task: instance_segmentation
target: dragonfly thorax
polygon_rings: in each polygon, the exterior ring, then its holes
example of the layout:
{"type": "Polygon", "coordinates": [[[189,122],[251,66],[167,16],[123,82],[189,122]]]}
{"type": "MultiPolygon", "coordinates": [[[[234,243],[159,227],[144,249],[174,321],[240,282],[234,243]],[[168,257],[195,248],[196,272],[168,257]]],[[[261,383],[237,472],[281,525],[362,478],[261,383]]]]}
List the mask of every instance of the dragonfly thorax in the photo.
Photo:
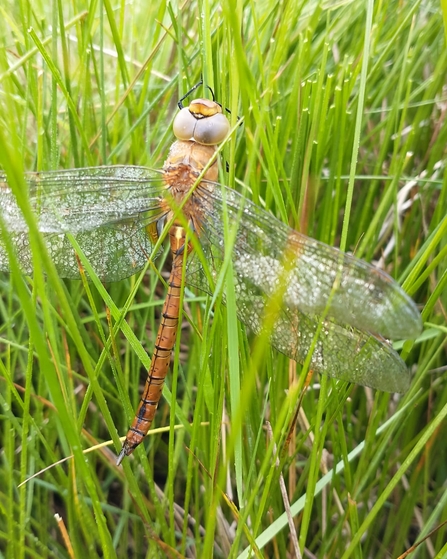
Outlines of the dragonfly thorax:
{"type": "MultiPolygon", "coordinates": [[[[216,150],[216,146],[207,145],[203,145],[193,141],[185,141],[177,140],[171,147],[163,168],[165,182],[171,188],[176,189],[190,189],[212,157],[216,150]]],[[[209,181],[216,181],[218,176],[218,164],[215,160],[212,165],[207,170],[203,178],[209,181]]]]}
{"type": "Polygon", "coordinates": [[[212,190],[218,175],[218,164],[215,160],[204,174],[203,179],[189,199],[184,204],[184,199],[194,186],[202,172],[216,151],[216,146],[206,146],[193,141],[182,141],[178,140],[172,145],[167,159],[163,168],[163,178],[169,194],[161,202],[163,213],[168,216],[167,221],[181,204],[183,216],[192,224],[192,229],[198,233],[201,229],[202,214],[205,203],[201,194],[204,190],[212,190]]]}

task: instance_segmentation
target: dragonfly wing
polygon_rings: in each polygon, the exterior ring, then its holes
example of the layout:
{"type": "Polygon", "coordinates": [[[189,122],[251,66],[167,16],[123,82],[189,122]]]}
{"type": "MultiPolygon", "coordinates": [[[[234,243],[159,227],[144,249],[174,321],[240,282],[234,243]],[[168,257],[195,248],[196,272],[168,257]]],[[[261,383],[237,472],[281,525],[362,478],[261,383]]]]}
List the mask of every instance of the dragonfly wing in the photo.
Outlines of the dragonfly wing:
{"type": "MultiPolygon", "coordinates": [[[[382,339],[347,324],[340,324],[332,318],[323,319],[315,315],[303,313],[295,307],[276,306],[268,299],[263,291],[248,285],[236,276],[236,300],[238,317],[253,333],[260,335],[267,326],[269,332],[271,345],[290,358],[303,364],[312,350],[309,368],[319,373],[324,373],[335,378],[390,392],[404,392],[409,388],[410,376],[405,364],[389,343],[382,339]]],[[[193,253],[188,266],[187,275],[188,283],[210,294],[214,293],[208,277],[210,273],[216,279],[221,259],[216,257],[216,250],[211,250],[210,244],[203,247],[207,262],[212,262],[214,267],[205,273],[198,255],[193,253]]]]}
{"type": "MultiPolygon", "coordinates": [[[[97,276],[103,281],[118,281],[137,273],[146,263],[152,252],[152,244],[144,228],[130,225],[122,225],[114,227],[102,227],[75,235],[76,240],[84,254],[91,264],[97,276]]],[[[60,277],[70,279],[80,279],[79,266],[75,250],[66,234],[53,234],[43,234],[47,249],[60,277]]],[[[27,233],[12,233],[10,235],[21,270],[24,274],[32,275],[33,271],[32,253],[27,233]]],[[[0,244],[0,270],[9,271],[9,260],[5,247],[0,244]]]]}
{"type": "MultiPolygon", "coordinates": [[[[117,281],[136,273],[145,263],[152,252],[152,242],[144,227],[160,217],[160,201],[164,190],[164,186],[159,174],[143,167],[119,166],[111,166],[51,172],[33,173],[26,175],[30,203],[50,254],[61,277],[70,278],[79,278],[79,272],[74,250],[66,234],[72,234],[91,263],[99,277],[104,281],[117,281]]],[[[28,234],[28,227],[14,196],[7,184],[4,175],[0,175],[0,217],[14,246],[19,263],[24,273],[32,273],[32,259],[28,234]]],[[[8,271],[9,264],[5,247],[0,244],[0,269],[8,271]]]]}
{"type": "Polygon", "coordinates": [[[236,279],[236,293],[257,290],[269,299],[282,292],[282,306],[289,308],[291,313],[295,309],[307,315],[317,315],[335,319],[337,323],[350,325],[358,329],[379,334],[387,338],[398,339],[417,337],[422,327],[420,315],[414,303],[398,284],[384,272],[351,255],[300,234],[278,220],[272,215],[231,189],[217,184],[200,185],[197,195],[207,201],[207,211],[202,213],[201,244],[211,246],[212,260],[223,260],[225,249],[223,241],[225,237],[224,222],[228,222],[228,227],[236,226],[237,232],[232,250],[232,258],[236,279]]]}
{"type": "Polygon", "coordinates": [[[202,183],[194,194],[200,199],[201,216],[199,236],[204,259],[192,253],[187,271],[189,283],[211,294],[225,258],[225,250],[231,250],[238,318],[257,334],[268,328],[272,345],[278,350],[302,364],[313,349],[309,368],[337,378],[387,391],[404,392],[409,386],[409,374],[404,363],[392,348],[380,335],[396,338],[417,336],[421,328],[420,316],[414,304],[401,288],[385,273],[356,258],[296,232],[234,191],[220,185],[202,183]],[[237,230],[233,247],[225,246],[224,238],[230,237],[233,225],[237,230]],[[202,269],[205,262],[207,270],[202,269]]]}
{"type": "Polygon", "coordinates": [[[331,319],[322,320],[318,317],[295,312],[291,316],[286,312],[281,312],[275,322],[275,326],[271,336],[271,341],[275,348],[298,362],[303,363],[312,350],[309,369],[346,381],[389,392],[405,392],[410,386],[410,374],[404,362],[386,341],[348,325],[339,324],[331,319]],[[290,337],[293,331],[295,337],[290,337]]]}

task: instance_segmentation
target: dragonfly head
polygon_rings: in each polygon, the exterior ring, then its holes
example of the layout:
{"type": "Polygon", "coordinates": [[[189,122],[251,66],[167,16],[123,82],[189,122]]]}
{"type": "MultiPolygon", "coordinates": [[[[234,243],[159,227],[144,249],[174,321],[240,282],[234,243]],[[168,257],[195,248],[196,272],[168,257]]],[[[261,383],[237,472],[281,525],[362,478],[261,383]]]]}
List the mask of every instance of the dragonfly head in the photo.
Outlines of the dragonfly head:
{"type": "Polygon", "coordinates": [[[181,109],[174,119],[173,128],[175,136],[180,140],[192,140],[204,145],[216,145],[222,142],[228,134],[230,129],[230,125],[228,120],[222,112],[221,106],[217,103],[213,101],[205,99],[196,99],[191,102],[189,106],[181,109]]]}

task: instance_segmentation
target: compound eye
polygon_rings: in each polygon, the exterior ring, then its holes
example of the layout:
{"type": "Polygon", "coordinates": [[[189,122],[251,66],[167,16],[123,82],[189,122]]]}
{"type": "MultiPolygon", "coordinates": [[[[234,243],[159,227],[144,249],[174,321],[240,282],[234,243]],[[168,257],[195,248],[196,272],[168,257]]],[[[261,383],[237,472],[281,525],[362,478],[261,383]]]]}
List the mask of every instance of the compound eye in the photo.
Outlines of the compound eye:
{"type": "Polygon", "coordinates": [[[191,102],[188,108],[182,108],[174,119],[173,128],[175,136],[180,140],[186,141],[192,140],[204,145],[215,145],[220,143],[225,139],[229,132],[230,126],[228,119],[222,113],[222,109],[220,105],[213,101],[202,99],[196,99],[191,102]]]}
{"type": "Polygon", "coordinates": [[[173,123],[173,130],[175,135],[177,139],[186,141],[189,140],[194,139],[194,130],[197,123],[197,118],[190,112],[189,108],[186,107],[182,109],[176,116],[173,123]]]}
{"type": "Polygon", "coordinates": [[[211,116],[197,120],[196,126],[194,132],[194,140],[201,144],[208,145],[215,145],[221,143],[227,136],[230,129],[230,125],[228,119],[221,113],[217,113],[211,116]]]}

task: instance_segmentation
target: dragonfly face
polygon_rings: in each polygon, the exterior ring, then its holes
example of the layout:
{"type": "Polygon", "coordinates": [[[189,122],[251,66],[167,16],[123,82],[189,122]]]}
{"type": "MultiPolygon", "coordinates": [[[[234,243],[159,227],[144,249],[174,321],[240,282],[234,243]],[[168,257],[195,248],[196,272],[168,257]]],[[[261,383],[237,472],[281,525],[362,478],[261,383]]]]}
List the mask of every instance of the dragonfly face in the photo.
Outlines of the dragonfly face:
{"type": "MultiPolygon", "coordinates": [[[[186,282],[212,295],[213,288],[196,253],[185,247],[185,222],[197,238],[212,277],[216,277],[229,249],[232,254],[238,318],[257,334],[268,324],[272,346],[292,359],[302,363],[313,349],[309,368],[337,378],[387,391],[405,392],[409,385],[409,374],[404,363],[385,339],[415,338],[423,327],[417,308],[396,282],[383,272],[352,256],[298,233],[229,187],[217,183],[217,162],[210,165],[198,185],[198,179],[215,153],[216,147],[228,134],[229,124],[218,103],[198,98],[178,114],[173,128],[177,137],[161,173],[140,167],[116,166],[27,174],[29,197],[50,254],[60,275],[69,278],[79,277],[78,265],[67,233],[74,235],[99,277],[107,281],[116,281],[133,274],[143,267],[160,232],[160,224],[172,223],[169,235],[173,259],[169,288],[151,367],[141,403],[119,458],[131,453],[148,431],[159,401],[177,329],[183,261],[186,257],[186,282]],[[225,247],[225,222],[238,225],[233,247],[225,247]]],[[[0,175],[0,213],[24,273],[33,273],[27,226],[4,177],[0,175]]],[[[6,249],[0,245],[0,269],[8,270],[6,249]]]]}
{"type": "Polygon", "coordinates": [[[173,125],[173,130],[175,135],[178,140],[190,140],[202,145],[217,145],[224,141],[228,134],[230,129],[229,121],[222,113],[222,109],[220,105],[212,101],[205,99],[195,99],[188,107],[182,108],[175,118],[173,125]]]}

